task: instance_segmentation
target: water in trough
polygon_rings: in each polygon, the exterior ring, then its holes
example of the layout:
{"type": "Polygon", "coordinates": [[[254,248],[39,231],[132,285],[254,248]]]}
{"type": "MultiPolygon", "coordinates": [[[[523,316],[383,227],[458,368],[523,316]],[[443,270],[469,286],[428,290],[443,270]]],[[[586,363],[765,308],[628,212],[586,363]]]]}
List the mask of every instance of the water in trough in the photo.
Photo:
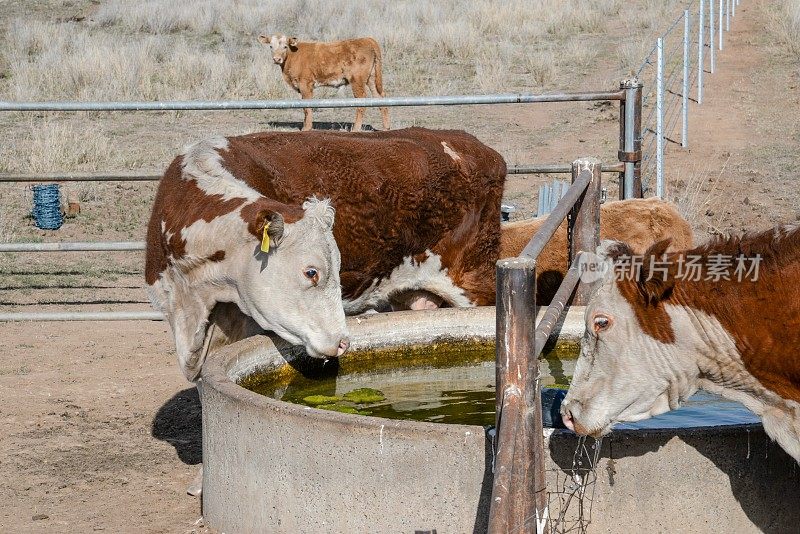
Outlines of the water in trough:
{"type": "MultiPolygon", "coordinates": [[[[253,391],[276,399],[317,408],[394,419],[414,420],[449,424],[494,425],[495,392],[494,346],[487,343],[473,346],[442,345],[432,352],[430,347],[401,349],[390,354],[355,353],[330,366],[296,373],[283,369],[247,376],[240,384],[253,391]]],[[[740,404],[700,391],[679,409],[641,422],[620,424],[616,428],[648,429],[716,426],[755,423],[760,419],[740,404]]],[[[545,426],[563,427],[558,410],[569,383],[577,354],[573,348],[552,350],[545,354],[542,365],[543,413],[545,426]]]]}

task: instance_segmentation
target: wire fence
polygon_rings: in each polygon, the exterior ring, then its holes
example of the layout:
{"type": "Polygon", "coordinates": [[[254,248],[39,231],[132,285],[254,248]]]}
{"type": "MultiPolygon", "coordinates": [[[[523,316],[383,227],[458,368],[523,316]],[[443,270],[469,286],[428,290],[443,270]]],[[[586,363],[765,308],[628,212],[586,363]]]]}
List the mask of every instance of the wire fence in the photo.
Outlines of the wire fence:
{"type": "Polygon", "coordinates": [[[665,191],[665,153],[670,146],[689,147],[690,101],[702,105],[706,75],[716,73],[717,54],[724,49],[725,33],[729,31],[739,0],[699,0],[690,4],[657,39],[653,47],[635,74],[644,87],[642,106],[642,182],[645,192],[663,198],[665,191]]]}

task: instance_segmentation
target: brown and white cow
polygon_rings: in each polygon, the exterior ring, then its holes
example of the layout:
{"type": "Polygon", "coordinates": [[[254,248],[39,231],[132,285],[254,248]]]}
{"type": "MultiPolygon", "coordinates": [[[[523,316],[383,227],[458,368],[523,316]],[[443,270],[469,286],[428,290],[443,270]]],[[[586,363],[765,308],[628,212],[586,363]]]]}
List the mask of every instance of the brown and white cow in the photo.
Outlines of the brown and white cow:
{"type": "MultiPolygon", "coordinates": [[[[362,38],[331,42],[301,42],[296,38],[277,34],[272,36],[260,35],[258,39],[263,44],[270,46],[273,62],[280,66],[285,81],[305,99],[313,98],[313,89],[320,86],[339,87],[350,84],[354,98],[365,98],[368,87],[372,96],[385,97],[382,80],[381,52],[378,44],[373,38],[362,38]]],[[[358,107],[352,130],[360,132],[365,108],[358,107]]],[[[304,131],[312,129],[312,108],[304,108],[304,131]]],[[[390,127],[388,107],[381,107],[383,127],[387,131],[390,127]]]]}
{"type": "Polygon", "coordinates": [[[160,183],[148,228],[145,274],[148,294],[154,307],[164,313],[173,331],[180,368],[189,380],[196,380],[205,356],[203,347],[212,311],[220,303],[233,303],[250,316],[261,328],[273,331],[291,343],[303,345],[310,356],[340,356],[348,348],[348,337],[342,305],[339,274],[340,256],[332,232],[334,213],[329,201],[312,199],[290,205],[266,197],[226,170],[218,151],[227,147],[227,141],[221,138],[192,145],[170,165],[160,183]]]}
{"type": "MultiPolygon", "coordinates": [[[[263,222],[271,217],[270,233],[279,231],[281,214],[288,235],[303,235],[293,225],[315,235],[304,244],[298,237],[286,253],[294,263],[320,272],[320,284],[341,284],[344,311],[353,315],[372,309],[426,308],[441,304],[456,307],[494,304],[494,274],[500,238],[500,202],[507,169],[501,155],[462,131],[439,131],[415,128],[384,132],[361,133],[325,132],[270,132],[210,140],[193,145],[171,165],[159,189],[149,231],[147,278],[153,302],[171,316],[180,358],[188,377],[200,369],[198,359],[209,315],[230,341],[248,336],[261,328],[273,330],[292,343],[301,341],[319,355],[333,352],[333,340],[347,337],[338,326],[343,317],[332,309],[336,295],[317,296],[322,286],[297,296],[289,282],[278,292],[267,271],[257,272],[256,266],[273,267],[258,250],[263,222]],[[306,197],[328,198],[336,211],[335,240],[342,257],[340,266],[335,244],[327,241],[330,225],[313,225],[318,220],[333,222],[324,202],[309,207],[304,217],[300,206],[306,197]],[[288,314],[299,323],[271,325],[269,313],[288,314]],[[326,332],[326,342],[311,340],[309,332],[326,332]],[[237,312],[237,306],[258,324],[237,312]],[[305,302],[306,294],[320,304],[305,302]],[[296,300],[285,302],[284,293],[296,300]],[[330,314],[330,324],[320,316],[330,314]],[[267,311],[267,303],[278,310],[267,311]]],[[[275,256],[289,246],[276,237],[275,256]]]]}
{"type": "Polygon", "coordinates": [[[631,250],[621,243],[604,242],[597,251],[608,268],[586,309],[586,330],[572,383],[561,409],[565,424],[580,434],[603,435],[617,422],[640,420],[674,409],[700,388],[740,402],[762,418],[765,432],[800,463],[800,227],[786,226],[760,233],[715,241],[695,249],[663,255],[667,242],[655,244],[644,254],[640,275],[631,277],[631,250]]]}
{"type": "MultiPolygon", "coordinates": [[[[645,199],[632,199],[609,202],[601,205],[600,220],[600,239],[605,240],[615,240],[625,242],[636,254],[642,254],[651,244],[664,239],[671,239],[670,251],[692,248],[693,242],[693,233],[690,225],[678,212],[673,204],[654,197],[645,199]]],[[[551,302],[566,272],[568,265],[567,225],[566,220],[545,247],[537,259],[537,303],[544,304],[551,302]]],[[[501,226],[500,258],[518,257],[532,237],[547,220],[547,215],[535,218],[506,223],[501,226]]]]}

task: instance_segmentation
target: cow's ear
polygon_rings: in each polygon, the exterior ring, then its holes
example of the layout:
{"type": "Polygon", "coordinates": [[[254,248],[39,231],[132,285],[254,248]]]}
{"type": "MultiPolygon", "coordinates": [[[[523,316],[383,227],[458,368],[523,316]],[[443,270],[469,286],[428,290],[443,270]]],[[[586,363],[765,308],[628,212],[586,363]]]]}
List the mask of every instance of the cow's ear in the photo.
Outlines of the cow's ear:
{"type": "Polygon", "coordinates": [[[298,43],[298,39],[295,37],[289,37],[287,41],[288,46],[293,50],[296,50],[298,43]]]}
{"type": "Polygon", "coordinates": [[[655,243],[649,247],[643,256],[639,279],[637,284],[640,293],[647,304],[655,304],[669,297],[674,287],[677,273],[677,264],[674,258],[670,258],[665,254],[671,243],[671,239],[665,239],[655,243]]]}
{"type": "Polygon", "coordinates": [[[271,39],[270,38],[269,36],[263,34],[258,37],[258,41],[266,45],[270,44],[271,39]]]}
{"type": "Polygon", "coordinates": [[[267,209],[262,209],[257,214],[255,220],[251,224],[251,233],[262,239],[262,243],[265,241],[263,237],[265,226],[269,225],[267,228],[267,235],[270,242],[277,245],[283,236],[284,232],[284,219],[282,215],[275,211],[267,209]]]}

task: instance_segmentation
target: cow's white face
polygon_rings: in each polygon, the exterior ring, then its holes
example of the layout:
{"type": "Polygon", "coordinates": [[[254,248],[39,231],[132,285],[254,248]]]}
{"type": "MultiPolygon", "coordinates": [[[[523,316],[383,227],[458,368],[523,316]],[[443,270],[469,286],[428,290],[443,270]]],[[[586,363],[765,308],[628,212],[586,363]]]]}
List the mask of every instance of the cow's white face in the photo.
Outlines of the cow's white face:
{"type": "Polygon", "coordinates": [[[310,200],[304,204],[305,216],[295,223],[285,224],[279,219],[271,224],[283,228],[269,228],[273,236],[269,253],[262,252],[260,242],[250,241],[239,252],[242,256],[242,272],[235,282],[239,297],[239,303],[243,311],[249,315],[263,328],[272,331],[290,343],[304,346],[309,355],[316,357],[338,357],[348,349],[349,342],[342,302],[339,272],[341,263],[340,254],[332,233],[334,213],[327,201],[310,200]]]}
{"type": "MultiPolygon", "coordinates": [[[[586,330],[581,343],[581,351],[568,393],[561,406],[561,413],[566,426],[580,434],[598,436],[608,433],[615,423],[640,421],[676,408],[698,389],[698,368],[692,353],[700,344],[689,331],[681,339],[659,340],[644,332],[635,313],[634,306],[644,305],[644,299],[632,305],[617,286],[615,269],[609,268],[590,300],[585,313],[586,330]]],[[[680,327],[690,326],[691,320],[683,307],[665,305],[661,318],[667,320],[669,327],[683,332],[680,327]]],[[[603,248],[612,244],[605,241],[597,251],[603,259],[610,262],[603,248]]]]}
{"type": "Polygon", "coordinates": [[[283,65],[290,50],[292,48],[296,47],[297,39],[292,37],[288,37],[282,34],[278,34],[270,36],[263,35],[259,36],[259,41],[263,44],[269,45],[271,51],[273,62],[278,65],[283,65]]]}

